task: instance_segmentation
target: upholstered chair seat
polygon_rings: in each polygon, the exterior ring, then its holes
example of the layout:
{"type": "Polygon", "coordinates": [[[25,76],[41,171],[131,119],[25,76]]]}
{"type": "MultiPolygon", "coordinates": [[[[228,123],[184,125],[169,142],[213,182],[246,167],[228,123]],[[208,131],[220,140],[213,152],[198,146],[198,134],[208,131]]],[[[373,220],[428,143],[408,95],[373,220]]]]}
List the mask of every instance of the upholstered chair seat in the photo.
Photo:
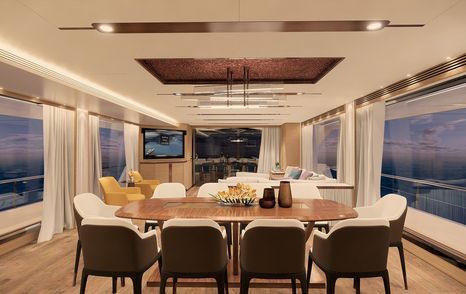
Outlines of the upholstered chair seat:
{"type": "Polygon", "coordinates": [[[325,272],[327,283],[327,294],[333,294],[335,290],[335,283],[338,278],[353,278],[357,293],[360,293],[360,278],[373,277],[382,277],[384,282],[385,293],[390,293],[389,275],[387,269],[387,262],[389,242],[389,222],[383,219],[352,219],[339,222],[326,234],[319,231],[314,232],[313,247],[309,254],[307,282],[310,282],[313,262],[325,272]]]}
{"type": "Polygon", "coordinates": [[[161,236],[162,248],[162,256],[163,264],[161,274],[160,293],[165,294],[166,281],[169,277],[173,278],[174,291],[176,291],[177,278],[215,278],[217,282],[218,293],[228,292],[226,239],[226,235],[222,233],[219,225],[215,222],[209,219],[172,219],[165,222],[163,228],[161,236]]]}
{"type": "MultiPolygon", "coordinates": [[[[115,211],[121,207],[119,206],[106,205],[98,196],[91,193],[84,193],[78,195],[74,197],[73,201],[74,207],[74,213],[79,237],[82,220],[85,218],[96,217],[115,218],[115,211]]],[[[73,282],[73,287],[76,283],[77,271],[78,269],[81,251],[81,243],[78,237],[75,262],[73,282]]],[[[127,219],[119,219],[125,222],[132,225],[131,220],[127,219]]],[[[136,229],[138,227],[133,225],[136,229]]]]}
{"type": "Polygon", "coordinates": [[[241,269],[241,294],[248,294],[249,283],[252,278],[279,279],[290,279],[294,294],[296,291],[296,279],[300,280],[302,293],[307,293],[308,289],[306,281],[305,256],[305,229],[303,224],[297,220],[291,219],[285,219],[281,220],[273,219],[261,219],[253,221],[247,225],[241,239],[240,263],[241,269]]]}
{"type": "Polygon", "coordinates": [[[141,174],[137,171],[133,171],[132,173],[135,187],[139,187],[141,189],[141,193],[145,195],[146,199],[148,199],[152,197],[156,187],[160,184],[160,180],[148,180],[143,178],[141,174]]]}
{"type": "Polygon", "coordinates": [[[390,247],[397,247],[400,258],[400,262],[402,267],[402,271],[404,282],[404,286],[407,291],[408,288],[404,256],[404,250],[402,240],[402,236],[407,210],[407,201],[405,197],[395,194],[389,194],[384,196],[373,205],[372,206],[360,207],[354,208],[358,213],[358,218],[383,218],[390,222],[390,247]]]}
{"type": "Polygon", "coordinates": [[[142,277],[145,271],[151,267],[161,256],[157,243],[155,231],[145,233],[141,233],[131,224],[118,218],[111,218],[91,217],[83,219],[80,231],[80,238],[83,249],[84,267],[82,271],[81,288],[80,293],[84,294],[88,276],[90,275],[112,277],[113,281],[113,291],[115,294],[116,277],[131,277],[133,284],[133,293],[140,294],[142,290],[142,277]]]}
{"type": "Polygon", "coordinates": [[[99,181],[104,198],[105,203],[111,205],[115,205],[122,206],[128,204],[129,202],[141,200],[145,199],[145,195],[141,194],[141,189],[138,187],[130,187],[124,188],[119,185],[115,178],[111,177],[103,177],[98,179],[99,181]]]}
{"type": "MultiPolygon", "coordinates": [[[[163,183],[156,186],[152,196],[152,198],[156,199],[159,198],[177,198],[186,197],[186,189],[184,185],[180,183],[163,183]]],[[[146,232],[151,229],[155,229],[156,228],[158,224],[156,221],[146,220],[145,225],[145,229],[144,231],[146,232]]]]}

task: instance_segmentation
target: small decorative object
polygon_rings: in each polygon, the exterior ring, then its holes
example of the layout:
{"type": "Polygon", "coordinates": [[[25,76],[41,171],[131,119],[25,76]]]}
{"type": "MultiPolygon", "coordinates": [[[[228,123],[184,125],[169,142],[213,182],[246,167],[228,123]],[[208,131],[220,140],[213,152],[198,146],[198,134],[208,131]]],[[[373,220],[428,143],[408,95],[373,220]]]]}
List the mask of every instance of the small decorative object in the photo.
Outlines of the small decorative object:
{"type": "Polygon", "coordinates": [[[128,170],[128,176],[129,180],[128,183],[134,183],[134,173],[132,169],[131,168],[129,172],[128,170]]]}
{"type": "Polygon", "coordinates": [[[276,161],[274,169],[272,170],[276,171],[280,171],[280,164],[281,163],[277,162],[276,161]]]}
{"type": "Polygon", "coordinates": [[[292,206],[292,195],[291,191],[290,182],[288,181],[281,181],[280,184],[279,189],[278,202],[279,206],[284,208],[288,208],[292,206]]]}
{"type": "Polygon", "coordinates": [[[275,193],[273,188],[265,188],[263,194],[263,198],[259,200],[259,203],[260,207],[265,208],[271,208],[275,207],[275,193]]]}
{"type": "Polygon", "coordinates": [[[226,191],[221,191],[214,195],[212,193],[211,195],[219,204],[230,205],[246,206],[250,206],[255,204],[257,194],[255,189],[253,189],[250,185],[238,183],[236,186],[232,186],[226,191]]]}

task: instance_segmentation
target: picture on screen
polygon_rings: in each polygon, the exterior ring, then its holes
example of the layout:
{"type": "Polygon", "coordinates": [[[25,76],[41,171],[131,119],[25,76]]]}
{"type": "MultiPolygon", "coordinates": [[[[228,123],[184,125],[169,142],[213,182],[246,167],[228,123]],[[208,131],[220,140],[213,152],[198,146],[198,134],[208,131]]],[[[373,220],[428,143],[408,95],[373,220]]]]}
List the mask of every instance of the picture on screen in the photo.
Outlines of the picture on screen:
{"type": "Polygon", "coordinates": [[[144,142],[144,159],[176,158],[184,158],[184,139],[185,131],[173,130],[151,129],[142,129],[144,142]]]}

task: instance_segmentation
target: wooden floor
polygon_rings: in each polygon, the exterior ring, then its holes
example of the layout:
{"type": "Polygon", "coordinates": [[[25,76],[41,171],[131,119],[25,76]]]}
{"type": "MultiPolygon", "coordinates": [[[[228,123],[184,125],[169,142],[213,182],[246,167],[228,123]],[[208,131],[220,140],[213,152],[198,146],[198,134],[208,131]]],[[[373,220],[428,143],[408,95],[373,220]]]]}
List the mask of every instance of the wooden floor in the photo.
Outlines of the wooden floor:
{"type": "MultiPolygon", "coordinates": [[[[28,245],[6,254],[0,257],[0,294],[27,293],[79,293],[80,276],[78,276],[78,286],[72,287],[73,268],[77,235],[76,230],[71,230],[64,233],[56,235],[52,241],[39,244],[28,245]]],[[[462,283],[445,274],[410,252],[406,250],[406,256],[409,290],[404,290],[398,255],[395,248],[391,248],[388,263],[392,293],[466,293],[466,281],[462,283]]],[[[89,277],[86,293],[111,293],[111,278],[89,277]]],[[[361,293],[383,293],[383,284],[381,279],[377,278],[361,279],[361,293]]],[[[336,293],[354,293],[352,287],[352,280],[346,279],[338,279],[336,285],[336,293]]],[[[177,292],[193,294],[210,293],[216,293],[215,288],[179,288],[177,292]]],[[[264,294],[271,293],[291,293],[291,289],[251,289],[250,293],[264,294]]],[[[143,286],[143,293],[159,293],[158,288],[146,288],[146,281],[153,269],[149,269],[144,275],[143,286]]],[[[132,282],[128,279],[125,287],[118,286],[118,293],[132,293],[132,282]]],[[[310,289],[310,293],[325,293],[325,289],[310,289]]],[[[239,293],[239,289],[231,289],[229,293],[239,293]]],[[[193,195],[192,188],[188,194],[193,195]]],[[[171,294],[171,288],[166,292],[171,294]]]]}

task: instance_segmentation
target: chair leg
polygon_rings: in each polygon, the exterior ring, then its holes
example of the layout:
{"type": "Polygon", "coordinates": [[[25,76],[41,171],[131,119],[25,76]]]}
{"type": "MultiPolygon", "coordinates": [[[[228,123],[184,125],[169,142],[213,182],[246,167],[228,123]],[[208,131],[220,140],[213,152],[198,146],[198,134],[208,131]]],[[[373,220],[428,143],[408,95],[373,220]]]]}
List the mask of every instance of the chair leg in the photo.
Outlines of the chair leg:
{"type": "Polygon", "coordinates": [[[230,260],[231,258],[231,251],[232,239],[232,235],[231,224],[229,224],[225,226],[225,229],[227,237],[227,246],[228,256],[230,260]]]}
{"type": "Polygon", "coordinates": [[[178,278],[177,277],[173,277],[173,281],[172,292],[174,294],[176,294],[177,288],[177,282],[178,278]]]}
{"type": "Polygon", "coordinates": [[[337,279],[334,275],[326,273],[326,293],[329,294],[334,294],[335,292],[335,287],[336,279],[337,279]]]}
{"type": "Polygon", "coordinates": [[[84,268],[82,271],[81,283],[80,290],[80,294],[84,294],[85,293],[86,283],[87,285],[88,274],[84,268]]]}
{"type": "Polygon", "coordinates": [[[248,294],[248,293],[250,278],[247,274],[241,273],[241,283],[240,294],[248,294]]]}
{"type": "Polygon", "coordinates": [[[161,294],[165,294],[166,283],[168,278],[166,275],[161,274],[160,286],[159,293],[161,294]]]}
{"type": "Polygon", "coordinates": [[[224,294],[225,292],[225,284],[224,282],[225,276],[223,272],[219,274],[215,277],[217,284],[218,294],[224,294]]]}
{"type": "Polygon", "coordinates": [[[296,280],[295,278],[291,278],[292,292],[294,294],[296,294],[296,280]]]}
{"type": "Polygon", "coordinates": [[[391,292],[390,286],[389,275],[388,270],[386,271],[382,274],[382,276],[384,284],[385,294],[390,294],[391,292]]]}
{"type": "Polygon", "coordinates": [[[142,294],[142,275],[144,274],[140,273],[142,274],[136,274],[135,276],[131,277],[133,284],[133,293],[136,294],[142,294]]]}
{"type": "Polygon", "coordinates": [[[312,267],[312,257],[310,253],[309,254],[308,261],[307,278],[307,283],[308,287],[309,287],[311,275],[312,267]]]}
{"type": "Polygon", "coordinates": [[[228,276],[228,274],[227,267],[224,272],[225,289],[226,294],[229,294],[228,276]]]}
{"type": "Polygon", "coordinates": [[[121,281],[121,286],[124,287],[125,287],[125,277],[120,277],[121,281]]]}
{"type": "Polygon", "coordinates": [[[81,250],[81,243],[79,239],[77,241],[76,251],[75,262],[74,269],[73,286],[77,285],[76,284],[77,274],[79,265],[81,250]]]}
{"type": "Polygon", "coordinates": [[[330,230],[329,225],[330,224],[326,224],[322,227],[324,227],[326,231],[327,232],[324,232],[328,234],[330,230]]]}
{"type": "Polygon", "coordinates": [[[402,270],[403,275],[404,283],[405,290],[408,290],[407,280],[405,263],[404,254],[404,250],[403,245],[401,242],[396,246],[398,249],[402,270]]]}
{"type": "Polygon", "coordinates": [[[357,294],[361,293],[360,292],[360,278],[354,278],[353,285],[354,289],[355,289],[357,294]]]}
{"type": "Polygon", "coordinates": [[[119,278],[115,277],[112,277],[112,293],[116,293],[117,291],[117,279],[119,278]]]}
{"type": "Polygon", "coordinates": [[[298,279],[299,279],[301,286],[301,288],[302,294],[307,294],[308,292],[308,286],[306,276],[303,272],[302,276],[301,274],[298,279]]]}

